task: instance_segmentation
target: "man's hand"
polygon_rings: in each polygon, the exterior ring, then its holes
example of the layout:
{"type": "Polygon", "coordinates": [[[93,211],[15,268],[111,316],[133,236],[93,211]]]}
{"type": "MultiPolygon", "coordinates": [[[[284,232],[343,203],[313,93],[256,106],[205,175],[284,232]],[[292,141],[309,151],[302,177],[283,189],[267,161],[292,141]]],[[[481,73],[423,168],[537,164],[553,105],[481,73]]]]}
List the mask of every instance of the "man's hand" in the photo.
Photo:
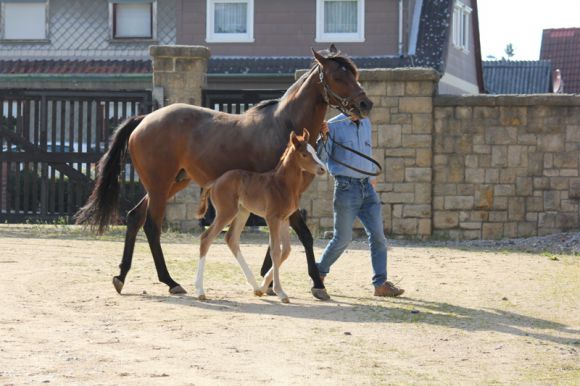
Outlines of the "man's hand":
{"type": "Polygon", "coordinates": [[[375,178],[371,179],[370,178],[370,183],[372,187],[376,190],[377,183],[377,179],[375,178]]]}
{"type": "Polygon", "coordinates": [[[328,137],[329,128],[328,127],[327,121],[323,121],[321,125],[320,132],[321,138],[325,143],[328,137]]]}

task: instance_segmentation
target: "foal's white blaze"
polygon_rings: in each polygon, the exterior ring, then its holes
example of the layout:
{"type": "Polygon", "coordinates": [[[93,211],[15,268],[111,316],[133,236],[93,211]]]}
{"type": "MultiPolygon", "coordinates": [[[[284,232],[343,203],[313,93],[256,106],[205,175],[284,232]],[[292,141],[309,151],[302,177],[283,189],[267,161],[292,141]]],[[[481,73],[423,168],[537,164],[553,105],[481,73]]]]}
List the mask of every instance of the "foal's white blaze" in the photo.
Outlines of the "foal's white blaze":
{"type": "Polygon", "coordinates": [[[200,297],[204,297],[205,295],[203,285],[203,280],[205,264],[206,257],[202,256],[199,260],[197,269],[196,280],[196,288],[197,296],[200,297]]]}
{"type": "Polygon", "coordinates": [[[318,157],[315,150],[314,149],[310,144],[307,144],[307,148],[308,152],[312,155],[313,159],[325,170],[326,170],[326,168],[324,164],[318,157]]]}

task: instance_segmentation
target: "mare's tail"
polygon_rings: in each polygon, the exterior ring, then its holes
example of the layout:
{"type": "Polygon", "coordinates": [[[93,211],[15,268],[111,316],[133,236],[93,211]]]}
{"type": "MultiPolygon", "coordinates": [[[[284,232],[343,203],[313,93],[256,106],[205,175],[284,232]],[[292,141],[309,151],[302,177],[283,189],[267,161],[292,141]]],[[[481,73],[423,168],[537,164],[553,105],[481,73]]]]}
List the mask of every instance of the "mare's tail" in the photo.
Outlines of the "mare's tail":
{"type": "Polygon", "coordinates": [[[97,167],[97,177],[95,186],[85,205],[74,216],[77,224],[86,224],[93,228],[97,228],[97,233],[101,234],[112,222],[117,220],[118,215],[117,211],[120,188],[119,177],[121,173],[127,151],[128,141],[131,134],[146,116],[142,115],[129,118],[122,123],[115,131],[110,147],[100,160],[97,167]]]}
{"type": "Polygon", "coordinates": [[[212,186],[213,188],[213,183],[211,183],[203,189],[200,198],[198,209],[196,214],[196,218],[198,219],[202,219],[207,211],[208,207],[208,202],[211,192],[212,186]]]}

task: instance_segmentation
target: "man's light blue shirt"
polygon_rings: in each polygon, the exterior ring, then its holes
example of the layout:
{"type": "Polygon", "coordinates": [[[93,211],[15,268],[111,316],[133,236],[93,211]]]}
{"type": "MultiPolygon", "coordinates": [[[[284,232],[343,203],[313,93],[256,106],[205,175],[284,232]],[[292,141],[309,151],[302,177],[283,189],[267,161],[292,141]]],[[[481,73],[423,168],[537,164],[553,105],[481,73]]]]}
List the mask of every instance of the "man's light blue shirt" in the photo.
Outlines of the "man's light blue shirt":
{"type": "Polygon", "coordinates": [[[333,161],[329,156],[358,169],[370,172],[375,172],[376,168],[371,162],[359,156],[336,145],[335,141],[360,152],[370,157],[372,156],[372,128],[369,118],[364,118],[359,120],[358,125],[342,113],[328,120],[329,136],[325,144],[320,138],[317,143],[317,152],[320,158],[327,166],[330,174],[334,176],[343,176],[357,178],[364,178],[369,176],[350,169],[333,161]]]}

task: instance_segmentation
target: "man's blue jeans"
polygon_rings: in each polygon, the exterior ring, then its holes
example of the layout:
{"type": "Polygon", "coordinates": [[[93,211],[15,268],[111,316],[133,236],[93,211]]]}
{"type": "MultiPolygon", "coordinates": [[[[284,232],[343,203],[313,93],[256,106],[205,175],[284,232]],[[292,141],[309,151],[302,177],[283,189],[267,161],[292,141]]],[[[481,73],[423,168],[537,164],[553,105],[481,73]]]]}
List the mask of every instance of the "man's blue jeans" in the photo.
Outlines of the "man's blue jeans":
{"type": "Polygon", "coordinates": [[[317,265],[320,274],[324,276],[328,274],[331,267],[344,251],[352,240],[352,229],[355,218],[358,217],[363,225],[367,234],[370,247],[373,272],[372,282],[374,286],[383,285],[387,278],[387,245],[384,233],[380,201],[377,194],[368,179],[360,179],[336,176],[335,180],[333,204],[334,210],[334,230],[333,237],[325,249],[320,260],[317,265]]]}

